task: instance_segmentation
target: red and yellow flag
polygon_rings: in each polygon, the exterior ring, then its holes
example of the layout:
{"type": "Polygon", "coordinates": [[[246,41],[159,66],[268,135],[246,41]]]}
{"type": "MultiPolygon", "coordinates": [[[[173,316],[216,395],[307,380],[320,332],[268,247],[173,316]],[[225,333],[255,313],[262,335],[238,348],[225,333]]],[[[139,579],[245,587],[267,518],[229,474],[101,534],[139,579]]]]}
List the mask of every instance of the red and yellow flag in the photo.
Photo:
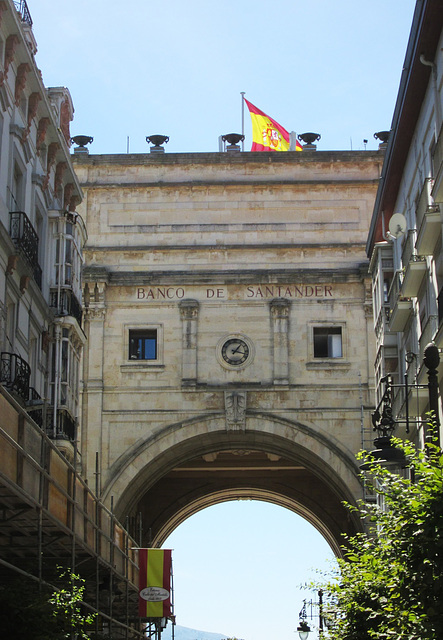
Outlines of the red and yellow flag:
{"type": "MultiPolygon", "coordinates": [[[[287,130],[278,123],[252,104],[249,100],[244,99],[250,112],[252,124],[252,137],[253,141],[251,151],[288,151],[290,146],[290,136],[287,130]]],[[[296,150],[301,151],[303,146],[297,141],[296,144],[296,150]]]]}
{"type": "Polygon", "coordinates": [[[172,563],[172,551],[167,549],[152,549],[142,548],[138,550],[139,552],[139,616],[143,618],[170,618],[172,613],[171,608],[171,585],[172,563]]]}

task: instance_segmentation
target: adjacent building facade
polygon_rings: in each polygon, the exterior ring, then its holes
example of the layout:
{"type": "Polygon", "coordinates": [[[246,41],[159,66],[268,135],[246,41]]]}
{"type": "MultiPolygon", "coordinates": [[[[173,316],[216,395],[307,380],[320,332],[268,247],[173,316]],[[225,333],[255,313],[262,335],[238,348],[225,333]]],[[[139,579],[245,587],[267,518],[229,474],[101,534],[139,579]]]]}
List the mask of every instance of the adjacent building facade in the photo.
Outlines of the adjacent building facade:
{"type": "Polygon", "coordinates": [[[73,117],[73,106],[69,91],[63,87],[46,89],[34,61],[36,50],[30,14],[25,3],[19,3],[20,13],[16,9],[14,3],[2,1],[0,5],[1,25],[0,51],[2,64],[0,78],[0,223],[1,227],[0,312],[1,382],[26,407],[36,406],[33,417],[51,436],[69,442],[74,440],[76,417],[78,413],[79,361],[85,339],[81,326],[81,252],[86,239],[85,225],[74,209],[81,200],[81,190],[70,160],[70,122],[73,117]]]}
{"type": "MultiPolygon", "coordinates": [[[[443,346],[443,277],[442,244],[443,158],[442,110],[443,52],[442,26],[443,6],[439,0],[417,2],[382,175],[368,237],[367,252],[370,259],[373,288],[374,320],[377,348],[375,366],[378,401],[382,399],[387,382],[392,385],[393,413],[397,421],[397,433],[423,443],[429,400],[427,368],[423,361],[426,346],[432,342],[440,350],[443,346]]],[[[440,383],[443,372],[440,365],[438,376],[440,383]]]]}
{"type": "Polygon", "coordinates": [[[73,117],[73,104],[66,87],[46,88],[35,62],[36,47],[29,10],[25,1],[0,0],[0,584],[2,589],[19,577],[26,582],[26,592],[30,592],[33,585],[58,585],[58,565],[79,569],[87,584],[85,599],[89,608],[99,612],[94,630],[125,638],[142,636],[137,615],[137,565],[133,548],[136,544],[117,521],[112,511],[101,503],[81,475],[81,462],[76,447],[79,408],[80,364],[85,337],[82,327],[82,253],[86,238],[86,228],[76,209],[82,198],[82,192],[71,162],[70,122],[73,117]],[[113,600],[116,591],[120,592],[120,601],[113,600]]]}

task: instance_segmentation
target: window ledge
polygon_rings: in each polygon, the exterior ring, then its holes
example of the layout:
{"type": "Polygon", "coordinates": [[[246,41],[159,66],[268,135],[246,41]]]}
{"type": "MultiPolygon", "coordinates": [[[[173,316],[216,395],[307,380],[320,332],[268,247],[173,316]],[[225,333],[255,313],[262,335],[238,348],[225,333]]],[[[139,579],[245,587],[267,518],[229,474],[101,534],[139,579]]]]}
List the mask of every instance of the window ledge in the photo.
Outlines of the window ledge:
{"type": "Polygon", "coordinates": [[[141,361],[136,363],[132,363],[125,364],[120,366],[120,370],[123,372],[152,371],[163,371],[166,365],[156,362],[141,361]]]}
{"type": "Polygon", "coordinates": [[[351,364],[349,361],[345,361],[341,359],[335,358],[327,358],[323,359],[319,359],[314,361],[310,361],[306,363],[306,369],[316,369],[337,368],[346,369],[350,368],[351,364]]]}

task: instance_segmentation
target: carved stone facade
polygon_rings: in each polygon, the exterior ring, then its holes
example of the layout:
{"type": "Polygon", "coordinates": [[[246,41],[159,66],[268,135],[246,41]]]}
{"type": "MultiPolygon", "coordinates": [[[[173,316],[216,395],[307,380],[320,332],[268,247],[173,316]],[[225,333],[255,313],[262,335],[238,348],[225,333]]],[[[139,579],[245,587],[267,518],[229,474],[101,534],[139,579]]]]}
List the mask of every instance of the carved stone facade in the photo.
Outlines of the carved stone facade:
{"type": "Polygon", "coordinates": [[[154,543],[160,543],[181,520],[206,505],[236,494],[269,499],[307,516],[337,550],[341,532],[359,529],[340,504],[344,498],[353,502],[362,496],[354,454],[359,450],[372,406],[374,342],[367,310],[369,285],[365,243],[383,156],[382,152],[225,153],[209,154],[174,154],[74,157],[77,174],[87,196],[80,210],[89,230],[84,266],[87,349],[84,360],[84,386],[81,431],[82,457],[89,480],[94,478],[96,452],[100,452],[102,490],[105,501],[113,494],[119,517],[143,513],[144,526],[151,529],[154,543]]]}

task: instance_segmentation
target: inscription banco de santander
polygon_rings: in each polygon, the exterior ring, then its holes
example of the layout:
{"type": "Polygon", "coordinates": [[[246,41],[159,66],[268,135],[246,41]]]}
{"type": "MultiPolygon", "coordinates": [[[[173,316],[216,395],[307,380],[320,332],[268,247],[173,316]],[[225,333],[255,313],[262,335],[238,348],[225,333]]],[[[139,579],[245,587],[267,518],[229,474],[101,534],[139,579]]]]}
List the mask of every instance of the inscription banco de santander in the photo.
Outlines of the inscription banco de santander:
{"type": "Polygon", "coordinates": [[[232,287],[220,286],[191,288],[171,286],[158,286],[136,287],[136,299],[148,301],[173,300],[180,300],[186,298],[193,298],[209,300],[264,299],[285,298],[289,299],[306,298],[334,298],[332,285],[317,284],[307,285],[302,284],[296,285],[286,284],[284,285],[240,285],[232,287]]]}

